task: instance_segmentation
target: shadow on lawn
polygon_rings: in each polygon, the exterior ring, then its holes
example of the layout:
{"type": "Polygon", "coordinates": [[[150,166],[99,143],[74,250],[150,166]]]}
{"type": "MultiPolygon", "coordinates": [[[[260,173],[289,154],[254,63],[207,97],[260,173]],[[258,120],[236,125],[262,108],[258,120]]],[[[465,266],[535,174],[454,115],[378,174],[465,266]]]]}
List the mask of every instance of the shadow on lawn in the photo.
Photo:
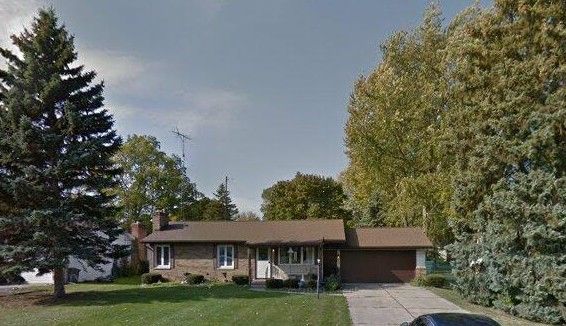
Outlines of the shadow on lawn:
{"type": "Polygon", "coordinates": [[[89,306],[114,305],[128,303],[151,303],[155,302],[176,303],[195,301],[200,301],[210,299],[247,299],[280,298],[290,296],[293,294],[253,291],[246,288],[233,285],[197,286],[169,285],[167,286],[160,286],[140,287],[112,290],[99,290],[76,292],[69,293],[65,298],[56,300],[49,296],[34,302],[39,305],[89,306]]]}

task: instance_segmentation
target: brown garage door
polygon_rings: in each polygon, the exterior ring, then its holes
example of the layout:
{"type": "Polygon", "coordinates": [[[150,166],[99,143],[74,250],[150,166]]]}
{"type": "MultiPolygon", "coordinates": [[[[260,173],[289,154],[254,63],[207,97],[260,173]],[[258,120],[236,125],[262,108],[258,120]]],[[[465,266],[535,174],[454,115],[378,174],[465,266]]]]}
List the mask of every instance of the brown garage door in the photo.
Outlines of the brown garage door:
{"type": "Polygon", "coordinates": [[[341,277],[343,282],[357,283],[368,282],[408,282],[415,277],[416,257],[415,250],[394,251],[376,250],[345,250],[341,252],[341,263],[340,261],[341,277]]]}

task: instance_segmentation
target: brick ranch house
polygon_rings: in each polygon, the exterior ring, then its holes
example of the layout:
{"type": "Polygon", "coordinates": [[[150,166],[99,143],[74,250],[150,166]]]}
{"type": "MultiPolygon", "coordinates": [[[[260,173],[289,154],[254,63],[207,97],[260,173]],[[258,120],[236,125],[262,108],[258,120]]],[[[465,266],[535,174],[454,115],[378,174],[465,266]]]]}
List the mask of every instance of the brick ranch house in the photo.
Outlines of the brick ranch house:
{"type": "Polygon", "coordinates": [[[302,278],[309,274],[316,274],[320,263],[321,278],[334,274],[340,275],[343,282],[408,282],[418,274],[425,272],[425,250],[432,248],[432,244],[420,228],[368,228],[346,229],[342,220],[255,221],[247,222],[216,221],[206,222],[170,222],[166,213],[158,213],[153,219],[153,232],[141,240],[145,247],[151,271],[160,273],[166,278],[179,281],[184,279],[185,273],[202,274],[208,279],[229,280],[235,275],[248,275],[251,281],[272,278],[286,279],[291,277],[302,278]]]}

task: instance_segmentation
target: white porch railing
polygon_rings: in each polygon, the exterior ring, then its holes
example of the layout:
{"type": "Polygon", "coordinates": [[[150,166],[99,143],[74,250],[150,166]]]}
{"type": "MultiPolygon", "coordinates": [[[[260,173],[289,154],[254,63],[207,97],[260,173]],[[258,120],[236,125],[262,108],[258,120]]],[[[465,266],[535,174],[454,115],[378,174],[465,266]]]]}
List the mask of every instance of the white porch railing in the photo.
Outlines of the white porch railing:
{"type": "Polygon", "coordinates": [[[272,277],[279,279],[287,279],[291,275],[303,275],[312,274],[316,275],[317,271],[317,265],[313,264],[281,264],[277,265],[273,265],[273,272],[272,277]]]}

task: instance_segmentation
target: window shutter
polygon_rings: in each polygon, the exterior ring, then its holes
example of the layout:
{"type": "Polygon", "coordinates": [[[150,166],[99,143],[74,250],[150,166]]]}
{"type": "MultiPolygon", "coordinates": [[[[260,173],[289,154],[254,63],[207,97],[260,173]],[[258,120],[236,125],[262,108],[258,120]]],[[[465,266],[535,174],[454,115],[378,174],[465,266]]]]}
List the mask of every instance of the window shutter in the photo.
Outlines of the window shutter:
{"type": "Polygon", "coordinates": [[[234,248],[233,256],[234,268],[237,269],[238,267],[238,246],[236,243],[233,248],[234,248]]]}
{"type": "Polygon", "coordinates": [[[212,246],[212,250],[213,268],[216,269],[217,267],[217,261],[216,257],[217,253],[217,246],[215,245],[212,246]]]}
{"type": "Polygon", "coordinates": [[[170,258],[169,256],[170,262],[170,267],[172,270],[175,266],[175,255],[174,246],[172,243],[170,246],[170,254],[169,252],[170,258]]]}

